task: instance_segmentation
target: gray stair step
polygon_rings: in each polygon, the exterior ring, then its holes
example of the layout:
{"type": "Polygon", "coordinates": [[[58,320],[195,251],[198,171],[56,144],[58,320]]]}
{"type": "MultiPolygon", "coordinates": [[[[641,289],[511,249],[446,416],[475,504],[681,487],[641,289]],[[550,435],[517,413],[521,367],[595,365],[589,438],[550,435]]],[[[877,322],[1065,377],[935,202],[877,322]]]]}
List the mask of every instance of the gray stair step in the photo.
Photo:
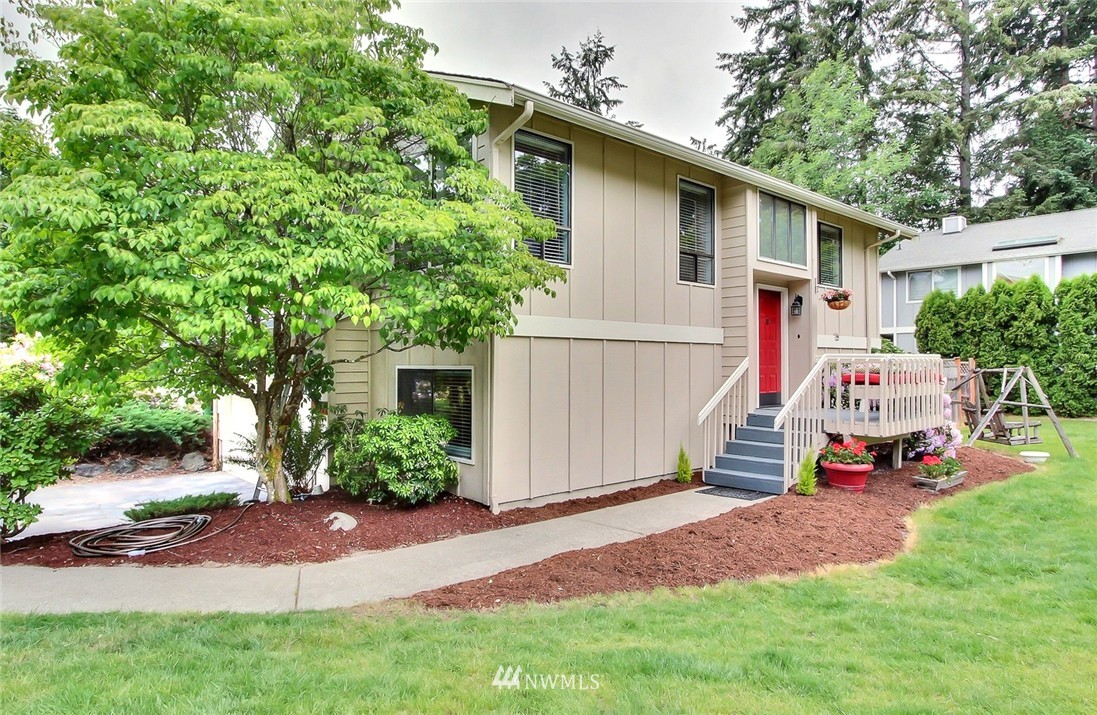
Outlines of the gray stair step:
{"type": "Polygon", "coordinates": [[[755,411],[748,414],[747,419],[747,425],[751,426],[768,428],[772,429],[776,420],[777,412],[763,412],[755,411]]]}
{"type": "Polygon", "coordinates": [[[748,456],[766,458],[778,460],[783,460],[783,444],[774,442],[766,442],[737,439],[739,440],[728,441],[725,446],[725,454],[732,456],[748,456]]]}
{"type": "Polygon", "coordinates": [[[773,494],[781,494],[785,492],[783,477],[763,476],[743,473],[719,468],[704,470],[703,482],[710,485],[747,489],[773,494]]]}
{"type": "Polygon", "coordinates": [[[783,430],[778,430],[768,429],[764,427],[750,426],[744,426],[736,427],[735,432],[735,436],[736,440],[746,440],[756,442],[763,442],[783,445],[784,441],[784,435],[783,430]]]}
{"type": "Polygon", "coordinates": [[[730,471],[740,472],[752,475],[780,477],[784,471],[783,460],[737,455],[717,455],[715,461],[718,468],[730,471]]]}

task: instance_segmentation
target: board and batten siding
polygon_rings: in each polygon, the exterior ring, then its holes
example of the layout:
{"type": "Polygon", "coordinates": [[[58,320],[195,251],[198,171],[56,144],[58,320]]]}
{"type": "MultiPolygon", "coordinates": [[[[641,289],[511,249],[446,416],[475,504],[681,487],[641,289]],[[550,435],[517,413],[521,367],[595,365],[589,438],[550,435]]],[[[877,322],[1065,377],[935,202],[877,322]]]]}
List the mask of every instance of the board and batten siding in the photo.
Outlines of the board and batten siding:
{"type": "Polygon", "coordinates": [[[496,368],[492,410],[495,429],[492,442],[492,505],[497,507],[584,490],[614,487],[674,473],[679,445],[700,458],[702,437],[695,424],[696,414],[717,388],[714,368],[722,346],[678,343],[525,337],[508,337],[495,340],[494,362],[496,368]]]}

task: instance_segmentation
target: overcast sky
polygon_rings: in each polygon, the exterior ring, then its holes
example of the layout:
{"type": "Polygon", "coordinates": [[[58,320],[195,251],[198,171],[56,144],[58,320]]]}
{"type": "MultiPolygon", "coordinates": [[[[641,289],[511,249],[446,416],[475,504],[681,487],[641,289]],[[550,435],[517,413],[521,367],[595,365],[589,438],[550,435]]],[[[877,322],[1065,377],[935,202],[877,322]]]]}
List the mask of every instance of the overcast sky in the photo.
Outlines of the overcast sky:
{"type": "Polygon", "coordinates": [[[551,56],[563,46],[575,51],[581,40],[601,29],[607,44],[617,47],[614,61],[606,69],[629,86],[618,95],[624,102],[615,112],[617,119],[643,122],[645,130],[688,145],[691,136],[724,143],[724,131],[715,125],[723,99],[731,89],[731,76],[715,68],[717,52],[742,50],[749,42],[731,20],[744,3],[740,0],[642,2],[638,0],[589,2],[517,0],[403,0],[402,7],[391,16],[398,22],[423,28],[427,38],[439,47],[439,53],[426,61],[426,68],[495,78],[544,92],[544,80],[557,84],[560,74],[551,67],[551,56]]]}
{"type": "MultiPolygon", "coordinates": [[[[581,41],[600,28],[608,44],[616,47],[616,57],[606,70],[629,86],[617,96],[625,102],[615,110],[617,119],[642,121],[645,130],[687,145],[691,136],[723,144],[726,134],[716,126],[722,100],[731,89],[731,76],[715,69],[717,52],[742,50],[749,42],[732,22],[744,0],[665,0],[658,2],[635,0],[584,2],[561,0],[405,0],[390,17],[400,23],[423,28],[427,38],[439,47],[439,54],[426,60],[427,69],[491,77],[543,92],[545,80],[557,84],[560,74],[551,67],[551,55],[563,46],[575,51],[581,41]]],[[[22,18],[15,17],[10,0],[0,0],[5,18],[23,26],[22,18]]],[[[0,56],[0,73],[11,68],[9,58],[0,56]]]]}

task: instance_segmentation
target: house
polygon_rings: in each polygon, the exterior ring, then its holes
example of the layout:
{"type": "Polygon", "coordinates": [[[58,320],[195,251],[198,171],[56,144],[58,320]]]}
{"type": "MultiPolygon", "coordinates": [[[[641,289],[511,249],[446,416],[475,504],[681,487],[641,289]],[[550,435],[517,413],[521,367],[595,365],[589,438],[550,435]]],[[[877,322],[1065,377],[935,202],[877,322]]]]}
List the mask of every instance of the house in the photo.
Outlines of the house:
{"type": "Polygon", "coordinates": [[[1013,281],[1036,275],[1053,288],[1062,280],[1097,271],[1097,212],[1096,208],[969,225],[961,215],[945,218],[940,229],[920,234],[916,240],[903,242],[880,258],[881,334],[906,351],[916,352],[915,320],[925,295],[935,289],[951,291],[959,297],[979,284],[988,290],[997,279],[1013,281]]]}
{"type": "MultiPolygon", "coordinates": [[[[557,223],[556,239],[528,246],[533,253],[567,270],[554,298],[534,292],[518,307],[515,333],[473,346],[462,353],[416,348],[338,367],[333,401],[374,416],[379,408],[445,414],[459,431],[447,450],[462,467],[458,495],[501,509],[601,493],[648,483],[674,474],[679,447],[685,447],[711,483],[785,492],[801,459],[836,432],[884,438],[941,423],[939,357],[902,356],[904,370],[933,376],[900,400],[862,399],[854,405],[882,405],[871,413],[837,409],[825,383],[899,365],[898,359],[867,355],[879,342],[877,247],[882,238],[912,238],[914,230],[780,180],[613,121],[521,87],[486,78],[437,73],[489,113],[490,130],[473,140],[473,154],[493,176],[521,193],[535,213],[557,223]],[[854,301],[848,310],[831,310],[816,296],[833,285],[853,288],[854,301]],[[911,407],[915,398],[932,406],[920,412],[911,407]],[[819,360],[825,354],[841,354],[841,360],[819,360]]],[[[357,357],[376,339],[367,328],[340,324],[327,344],[333,358],[357,357]]]]}

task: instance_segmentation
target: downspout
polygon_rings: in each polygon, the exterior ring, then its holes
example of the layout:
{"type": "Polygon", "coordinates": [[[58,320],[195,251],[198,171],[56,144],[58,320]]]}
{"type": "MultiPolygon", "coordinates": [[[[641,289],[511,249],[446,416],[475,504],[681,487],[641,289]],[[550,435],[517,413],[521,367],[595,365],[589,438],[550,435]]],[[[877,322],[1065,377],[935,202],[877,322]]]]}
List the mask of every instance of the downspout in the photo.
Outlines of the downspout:
{"type": "Polygon", "coordinates": [[[516,131],[526,124],[530,119],[534,112],[534,102],[526,99],[523,110],[519,117],[501,132],[494,140],[492,146],[492,159],[491,174],[493,178],[498,178],[498,170],[499,148],[514,135],[516,131]]]}
{"type": "MultiPolygon", "coordinates": [[[[870,263],[867,257],[868,252],[882,245],[898,240],[901,236],[901,229],[897,229],[893,235],[883,240],[874,243],[866,247],[866,259],[864,264],[865,280],[865,284],[866,288],[870,285],[869,280],[875,280],[878,287],[879,285],[879,275],[878,268],[870,278],[869,273],[869,269],[870,263]]],[[[871,326],[871,311],[866,309],[865,313],[866,331],[866,352],[871,352],[873,340],[871,326]]],[[[877,338],[879,340],[879,330],[876,330],[877,338]]],[[[879,308],[877,308],[877,314],[879,317],[879,308]]],[[[877,299],[879,302],[879,295],[877,299]]]]}
{"type": "Polygon", "coordinates": [[[892,307],[893,305],[891,326],[893,335],[897,338],[896,327],[897,329],[897,280],[891,270],[885,272],[892,281],[892,307]]]}

